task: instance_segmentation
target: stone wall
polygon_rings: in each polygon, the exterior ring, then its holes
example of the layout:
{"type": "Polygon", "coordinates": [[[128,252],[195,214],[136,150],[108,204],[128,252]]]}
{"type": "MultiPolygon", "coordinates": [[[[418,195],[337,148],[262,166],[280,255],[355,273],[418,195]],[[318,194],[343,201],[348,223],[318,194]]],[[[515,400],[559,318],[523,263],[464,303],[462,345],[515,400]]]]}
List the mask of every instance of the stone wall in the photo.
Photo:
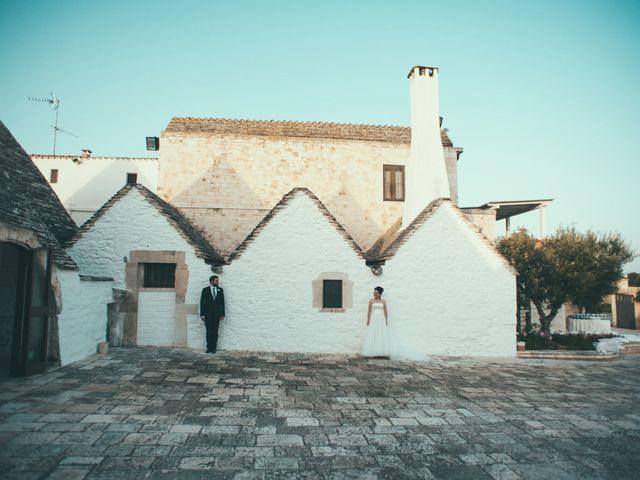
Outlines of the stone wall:
{"type": "MultiPolygon", "coordinates": [[[[223,254],[228,254],[245,238],[268,211],[286,193],[296,187],[306,187],[316,194],[361,247],[366,249],[402,215],[403,202],[383,201],[383,164],[406,165],[410,156],[408,137],[393,141],[334,138],[314,138],[189,131],[176,131],[168,129],[162,134],[159,164],[158,194],[177,207],[198,226],[204,230],[207,237],[223,254]]],[[[446,145],[445,150],[452,194],[457,200],[457,149],[446,145]]],[[[400,127],[375,127],[379,129],[400,127]]]]}

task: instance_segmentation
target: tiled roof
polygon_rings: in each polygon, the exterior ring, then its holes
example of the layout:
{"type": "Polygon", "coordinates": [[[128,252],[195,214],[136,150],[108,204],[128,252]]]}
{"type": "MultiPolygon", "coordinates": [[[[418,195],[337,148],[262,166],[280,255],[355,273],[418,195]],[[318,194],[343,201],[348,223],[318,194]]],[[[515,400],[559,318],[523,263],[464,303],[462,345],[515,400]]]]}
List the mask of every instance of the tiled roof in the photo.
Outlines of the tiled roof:
{"type": "Polygon", "coordinates": [[[75,159],[83,161],[88,160],[139,160],[158,161],[158,157],[130,157],[108,156],[97,156],[89,155],[91,156],[75,155],[62,155],[40,154],[30,154],[29,156],[33,159],[50,159],[73,160],[75,159]]]}
{"type": "Polygon", "coordinates": [[[77,264],[68,256],[62,245],[77,232],[77,227],[44,177],[4,124],[0,121],[0,221],[35,232],[42,245],[51,249],[55,263],[62,269],[77,269],[77,264]]]}
{"type": "Polygon", "coordinates": [[[475,224],[473,224],[451,200],[447,198],[439,198],[434,200],[422,210],[410,224],[405,229],[400,230],[401,224],[400,220],[390,228],[388,232],[381,236],[375,244],[366,252],[365,257],[368,263],[373,263],[382,262],[394,256],[397,252],[420,227],[425,224],[428,220],[442,205],[446,203],[450,204],[459,216],[482,240],[485,244],[503,263],[509,270],[514,271],[505,258],[499,253],[494,244],[483,235],[475,224]]]}
{"type": "Polygon", "coordinates": [[[263,219],[234,251],[229,255],[228,260],[231,261],[240,257],[240,256],[260,233],[277,213],[286,208],[289,203],[297,194],[302,193],[310,198],[329,222],[347,242],[359,257],[365,258],[361,249],[343,227],[320,200],[307,188],[297,187],[288,192],[267,214],[263,219]]]}
{"type": "Polygon", "coordinates": [[[140,184],[130,184],[124,186],[114,195],[88,220],[82,225],[75,236],[71,238],[67,245],[69,247],[76,243],[84,234],[92,228],[95,224],[109,209],[129,192],[133,189],[137,189],[143,197],[163,215],[176,229],[183,238],[192,245],[197,256],[204,259],[209,263],[217,265],[221,265],[225,263],[224,259],[208,241],[204,237],[200,231],[177,209],[140,184]]]}
{"type": "MultiPolygon", "coordinates": [[[[266,136],[291,137],[324,138],[374,141],[410,144],[411,128],[398,126],[355,124],[347,124],[322,122],[242,120],[215,118],[173,117],[163,133],[202,132],[209,132],[219,134],[232,134],[266,136]]],[[[454,146],[447,134],[447,129],[441,129],[441,137],[443,146],[454,146]]]]}

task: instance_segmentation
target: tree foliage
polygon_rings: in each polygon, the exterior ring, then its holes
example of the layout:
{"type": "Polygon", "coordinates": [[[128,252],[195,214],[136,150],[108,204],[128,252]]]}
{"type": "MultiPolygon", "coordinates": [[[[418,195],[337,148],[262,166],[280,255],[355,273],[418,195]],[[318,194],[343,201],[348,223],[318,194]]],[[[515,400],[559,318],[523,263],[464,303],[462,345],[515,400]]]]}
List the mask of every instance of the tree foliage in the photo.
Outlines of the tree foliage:
{"type": "Polygon", "coordinates": [[[557,229],[555,234],[540,242],[523,229],[499,241],[498,248],[514,267],[518,273],[518,287],[521,293],[530,299],[540,316],[541,330],[548,332],[550,323],[563,303],[570,300],[583,311],[588,310],[595,312],[606,294],[616,293],[618,280],[623,276],[622,266],[634,258],[632,250],[619,234],[600,234],[590,231],[583,233],[576,231],[574,227],[566,227],[557,229]]]}
{"type": "Polygon", "coordinates": [[[640,287],[640,273],[634,272],[632,272],[627,275],[628,281],[628,285],[631,287],[640,287]]]}
{"type": "Polygon", "coordinates": [[[567,294],[560,276],[545,249],[541,248],[542,244],[538,243],[524,228],[503,239],[498,242],[498,248],[516,270],[518,274],[517,279],[517,286],[520,296],[528,299],[534,304],[539,315],[542,331],[548,332],[550,323],[557,313],[559,309],[567,300],[567,294]]]}

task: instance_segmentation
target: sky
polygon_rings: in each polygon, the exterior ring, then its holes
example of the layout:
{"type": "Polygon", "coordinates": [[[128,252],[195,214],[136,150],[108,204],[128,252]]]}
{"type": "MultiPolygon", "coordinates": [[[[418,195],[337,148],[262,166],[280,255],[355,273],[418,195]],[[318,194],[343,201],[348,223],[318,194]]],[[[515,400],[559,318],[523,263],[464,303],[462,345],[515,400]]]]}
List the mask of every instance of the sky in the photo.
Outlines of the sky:
{"type": "MultiPolygon", "coordinates": [[[[618,232],[640,253],[640,56],[640,0],[616,0],[358,1],[246,1],[0,0],[0,117],[28,153],[52,153],[54,114],[50,104],[27,100],[54,94],[61,100],[58,126],[78,137],[59,133],[56,154],[75,154],[87,147],[97,156],[151,156],[145,149],[145,136],[158,136],[173,116],[214,117],[241,119],[316,121],[410,126],[408,71],[414,64],[440,67],[440,110],[455,145],[465,148],[458,165],[460,206],[467,207],[502,200],[555,199],[545,210],[545,233],[552,233],[559,226],[574,225],[579,231],[618,232]]],[[[534,212],[512,218],[511,228],[523,226],[540,235],[538,213],[534,212]]],[[[640,272],[639,257],[624,270],[640,272]]],[[[498,233],[504,232],[504,221],[498,223],[498,233]]]]}

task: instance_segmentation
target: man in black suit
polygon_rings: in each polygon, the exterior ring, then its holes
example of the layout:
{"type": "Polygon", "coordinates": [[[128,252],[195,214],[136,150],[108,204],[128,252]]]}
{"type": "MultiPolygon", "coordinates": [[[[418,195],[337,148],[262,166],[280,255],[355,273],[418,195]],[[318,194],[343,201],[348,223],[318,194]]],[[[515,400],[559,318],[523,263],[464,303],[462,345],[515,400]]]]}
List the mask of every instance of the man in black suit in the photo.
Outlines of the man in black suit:
{"type": "Polygon", "coordinates": [[[225,306],[223,289],[219,287],[219,277],[214,275],[209,278],[210,285],[202,290],[200,302],[200,318],[205,323],[206,329],[207,353],[216,353],[219,323],[225,318],[225,306]]]}

